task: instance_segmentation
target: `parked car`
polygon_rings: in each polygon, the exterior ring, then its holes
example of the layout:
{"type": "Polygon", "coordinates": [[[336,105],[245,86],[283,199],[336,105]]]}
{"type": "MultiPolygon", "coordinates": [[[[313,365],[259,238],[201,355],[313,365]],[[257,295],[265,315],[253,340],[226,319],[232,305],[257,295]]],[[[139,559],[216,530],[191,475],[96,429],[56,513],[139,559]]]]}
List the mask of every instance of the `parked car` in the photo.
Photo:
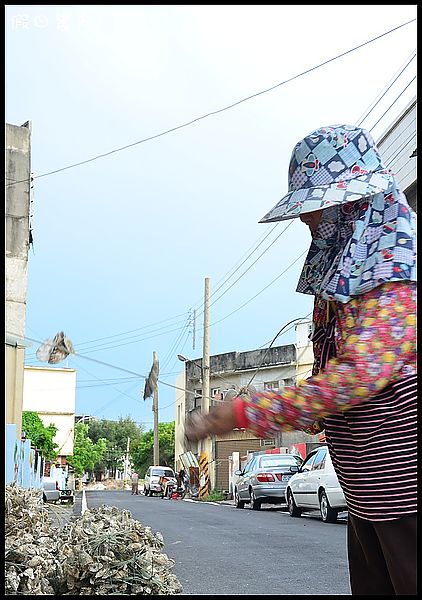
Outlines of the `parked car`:
{"type": "Polygon", "coordinates": [[[319,510],[323,521],[331,523],[336,522],[339,513],[347,510],[346,500],[336,475],[327,446],[322,446],[316,448],[308,454],[298,472],[291,477],[286,487],[285,494],[290,516],[299,517],[304,510],[319,510]]]}
{"type": "Polygon", "coordinates": [[[51,477],[42,477],[42,483],[41,487],[43,495],[43,502],[58,502],[60,498],[61,493],[58,482],[55,478],[51,477]]]}
{"type": "Polygon", "coordinates": [[[164,491],[161,478],[165,477],[174,479],[177,486],[177,482],[174,471],[170,467],[164,466],[150,466],[147,471],[144,478],[144,492],[145,496],[157,494],[162,495],[164,491]]]}
{"type": "Polygon", "coordinates": [[[237,508],[243,508],[245,503],[249,503],[253,510],[260,510],[262,503],[279,504],[285,504],[285,490],[287,483],[303,462],[301,457],[293,454],[283,453],[276,454],[269,453],[265,454],[256,455],[247,463],[243,469],[235,472],[238,478],[235,484],[234,492],[235,504],[237,508]]]}

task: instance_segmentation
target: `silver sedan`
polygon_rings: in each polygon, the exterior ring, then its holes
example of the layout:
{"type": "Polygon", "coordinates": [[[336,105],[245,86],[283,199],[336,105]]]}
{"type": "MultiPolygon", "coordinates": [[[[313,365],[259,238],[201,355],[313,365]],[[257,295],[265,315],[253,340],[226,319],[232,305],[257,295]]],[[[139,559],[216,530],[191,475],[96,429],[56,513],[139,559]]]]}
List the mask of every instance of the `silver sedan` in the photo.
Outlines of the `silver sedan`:
{"type": "Polygon", "coordinates": [[[243,469],[235,472],[238,478],[235,484],[234,494],[235,498],[235,504],[237,508],[243,508],[245,503],[249,503],[253,510],[259,510],[262,503],[279,504],[285,504],[285,489],[290,478],[297,470],[303,462],[302,458],[296,455],[284,453],[277,454],[273,453],[255,455],[245,466],[243,469]]]}

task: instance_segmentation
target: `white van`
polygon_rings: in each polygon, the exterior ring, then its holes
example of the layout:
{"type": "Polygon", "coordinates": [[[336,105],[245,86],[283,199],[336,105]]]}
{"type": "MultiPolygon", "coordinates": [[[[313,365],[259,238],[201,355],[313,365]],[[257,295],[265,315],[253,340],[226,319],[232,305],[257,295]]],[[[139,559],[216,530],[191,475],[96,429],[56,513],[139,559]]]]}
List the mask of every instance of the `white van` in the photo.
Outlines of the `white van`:
{"type": "Polygon", "coordinates": [[[174,471],[170,467],[164,466],[150,466],[147,471],[144,478],[144,495],[146,496],[156,494],[162,494],[163,490],[162,486],[160,482],[160,478],[163,477],[172,478],[176,480],[174,471]]]}
{"type": "Polygon", "coordinates": [[[327,446],[321,446],[316,448],[309,453],[301,466],[288,482],[285,492],[286,500],[290,516],[299,517],[304,510],[320,510],[323,522],[335,523],[339,513],[347,510],[346,500],[336,475],[327,446]]]}

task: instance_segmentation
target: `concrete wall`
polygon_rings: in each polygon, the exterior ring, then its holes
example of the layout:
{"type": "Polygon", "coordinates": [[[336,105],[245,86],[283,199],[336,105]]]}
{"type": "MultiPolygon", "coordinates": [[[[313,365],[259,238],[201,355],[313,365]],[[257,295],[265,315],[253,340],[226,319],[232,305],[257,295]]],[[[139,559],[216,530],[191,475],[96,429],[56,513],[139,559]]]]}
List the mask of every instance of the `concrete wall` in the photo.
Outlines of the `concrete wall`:
{"type": "Polygon", "coordinates": [[[60,447],[59,456],[68,456],[73,454],[73,437],[76,395],[76,369],[45,367],[39,367],[25,366],[24,371],[23,406],[23,410],[36,412],[46,427],[52,422],[58,429],[54,441],[60,447]]]}
{"type": "Polygon", "coordinates": [[[22,406],[23,400],[23,382],[24,360],[25,346],[20,346],[16,343],[6,343],[5,348],[5,361],[6,365],[5,372],[6,412],[6,424],[14,424],[17,439],[20,439],[21,433],[22,406]]]}
{"type": "Polygon", "coordinates": [[[31,156],[31,130],[29,122],[23,126],[6,124],[6,150],[5,154],[6,188],[6,214],[5,265],[6,277],[5,296],[6,338],[5,360],[6,364],[6,424],[16,424],[15,433],[20,440],[23,391],[24,344],[22,339],[25,335],[27,283],[27,271],[29,239],[30,190],[31,156]],[[24,179],[24,181],[13,186],[13,183],[24,179]]]}
{"type": "Polygon", "coordinates": [[[6,124],[6,245],[6,318],[7,332],[13,335],[24,337],[25,333],[26,301],[27,289],[27,271],[29,240],[30,184],[29,180],[31,172],[31,131],[29,123],[24,126],[18,126],[6,124]],[[14,184],[14,182],[25,180],[20,183],[14,184]]]}
{"type": "Polygon", "coordinates": [[[10,423],[6,428],[5,485],[9,484],[15,481],[18,486],[28,488],[40,488],[42,484],[43,469],[45,462],[40,453],[31,447],[31,439],[21,440],[16,438],[16,426],[10,423]]]}
{"type": "Polygon", "coordinates": [[[183,467],[179,459],[180,454],[184,454],[184,431],[185,409],[185,395],[184,391],[185,385],[185,371],[178,375],[175,383],[176,387],[182,389],[176,389],[176,402],[175,425],[175,458],[174,462],[176,473],[183,467]]]}

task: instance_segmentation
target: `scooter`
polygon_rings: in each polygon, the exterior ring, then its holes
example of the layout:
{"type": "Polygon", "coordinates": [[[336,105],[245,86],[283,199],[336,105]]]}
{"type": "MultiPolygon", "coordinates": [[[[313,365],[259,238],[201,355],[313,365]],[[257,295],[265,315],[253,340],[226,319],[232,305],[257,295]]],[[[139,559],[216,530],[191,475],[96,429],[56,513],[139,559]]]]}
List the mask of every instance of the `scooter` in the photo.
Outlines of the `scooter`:
{"type": "Polygon", "coordinates": [[[177,490],[177,480],[174,478],[168,478],[163,482],[161,482],[161,498],[168,497],[166,498],[171,498],[173,493],[177,490]]]}
{"type": "Polygon", "coordinates": [[[180,498],[183,499],[186,493],[186,489],[184,485],[179,486],[176,480],[170,479],[172,480],[167,481],[161,495],[161,499],[165,497],[171,499],[176,500],[180,498]]]}

